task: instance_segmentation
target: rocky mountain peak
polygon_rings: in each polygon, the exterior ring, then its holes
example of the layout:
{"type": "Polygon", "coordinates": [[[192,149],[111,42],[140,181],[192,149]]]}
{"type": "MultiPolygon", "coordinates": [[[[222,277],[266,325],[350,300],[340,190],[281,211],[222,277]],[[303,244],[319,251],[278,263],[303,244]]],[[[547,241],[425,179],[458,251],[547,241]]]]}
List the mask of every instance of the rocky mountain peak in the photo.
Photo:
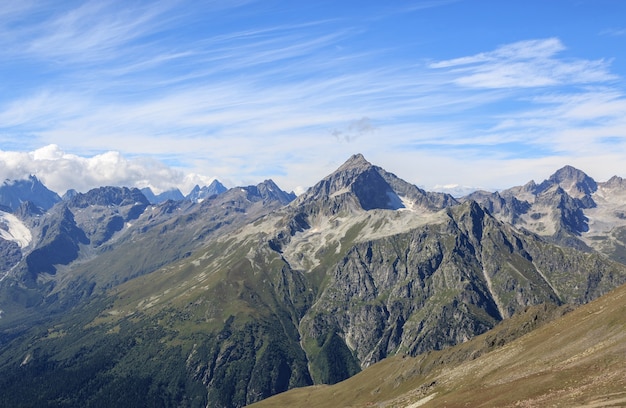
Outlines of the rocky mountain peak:
{"type": "Polygon", "coordinates": [[[34,175],[30,175],[27,179],[19,180],[5,180],[0,187],[0,205],[10,208],[13,211],[17,210],[23,202],[30,201],[44,210],[48,210],[55,204],[61,200],[57,193],[50,190],[34,175]]]}
{"type": "Polygon", "coordinates": [[[343,164],[337,169],[337,172],[343,172],[353,170],[362,171],[367,169],[373,165],[366,160],[362,154],[359,153],[352,156],[343,164]]]}
{"type": "Polygon", "coordinates": [[[557,171],[539,186],[539,190],[543,191],[548,189],[555,185],[559,186],[571,196],[577,198],[590,195],[597,190],[597,183],[584,172],[569,165],[567,165],[557,171]]]}
{"type": "Polygon", "coordinates": [[[426,211],[437,211],[458,202],[451,195],[442,193],[432,193],[421,190],[416,186],[403,180],[366,160],[362,154],[356,154],[351,157],[336,170],[312,187],[296,201],[296,205],[308,202],[323,202],[326,207],[331,207],[337,210],[341,208],[360,208],[364,210],[381,209],[397,210],[404,208],[408,205],[412,208],[420,208],[426,211]],[[332,204],[327,203],[332,200],[332,204]]]}
{"type": "Polygon", "coordinates": [[[62,196],[62,200],[64,201],[68,201],[80,193],[77,190],[73,189],[68,189],[64,195],[62,196]]]}
{"type": "Polygon", "coordinates": [[[618,176],[614,176],[604,183],[602,183],[604,187],[613,188],[622,188],[626,189],[626,179],[624,179],[618,176]]]}
{"type": "Polygon", "coordinates": [[[212,196],[221,194],[227,191],[226,187],[216,179],[213,180],[209,186],[205,186],[201,187],[198,185],[194,186],[194,187],[191,191],[185,198],[192,201],[197,201],[206,199],[212,196]]]}
{"type": "Polygon", "coordinates": [[[335,171],[323,179],[301,196],[298,202],[326,201],[330,200],[334,202],[333,207],[340,208],[353,206],[347,202],[353,202],[364,210],[379,209],[398,209],[404,206],[396,191],[383,176],[384,171],[367,161],[362,154],[356,154],[351,157],[335,171]]]}
{"type": "Polygon", "coordinates": [[[219,194],[226,191],[227,189],[223,184],[216,179],[212,181],[208,187],[208,189],[215,192],[215,194],[219,194]]]}
{"type": "Polygon", "coordinates": [[[362,154],[355,154],[332,173],[323,179],[310,189],[305,195],[314,197],[329,196],[342,192],[348,191],[358,176],[374,168],[372,164],[367,161],[362,154]]]}
{"type": "Polygon", "coordinates": [[[168,200],[177,201],[183,200],[185,198],[178,188],[173,188],[162,192],[156,195],[149,186],[140,190],[143,195],[147,198],[150,203],[158,204],[168,200]]]}
{"type": "Polygon", "coordinates": [[[565,166],[557,170],[554,174],[550,176],[549,180],[556,182],[561,182],[569,180],[582,181],[588,178],[587,174],[580,170],[570,165],[565,165],[565,166]]]}
{"type": "Polygon", "coordinates": [[[34,216],[42,216],[45,212],[43,209],[37,206],[31,201],[26,201],[21,204],[19,208],[14,211],[14,213],[18,218],[23,219],[34,216]]]}
{"type": "Polygon", "coordinates": [[[295,199],[295,195],[287,193],[278,187],[278,186],[273,180],[269,179],[261,183],[256,186],[258,192],[265,201],[269,200],[271,201],[276,200],[285,205],[289,203],[295,199]]]}

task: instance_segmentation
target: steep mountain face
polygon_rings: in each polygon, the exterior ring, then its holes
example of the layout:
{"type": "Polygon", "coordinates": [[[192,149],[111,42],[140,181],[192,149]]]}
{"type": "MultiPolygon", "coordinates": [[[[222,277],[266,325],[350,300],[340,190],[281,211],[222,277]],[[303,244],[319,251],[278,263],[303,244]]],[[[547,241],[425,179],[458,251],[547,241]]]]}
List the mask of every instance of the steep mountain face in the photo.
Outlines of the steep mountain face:
{"type": "Polygon", "coordinates": [[[626,286],[622,286],[591,303],[572,311],[570,306],[555,307],[551,305],[531,307],[488,332],[460,345],[440,351],[423,354],[414,358],[403,356],[392,357],[367,369],[342,383],[327,387],[308,387],[289,391],[252,405],[254,407],[306,407],[331,408],[339,406],[364,407],[372,406],[391,407],[514,407],[518,406],[541,407],[623,407],[626,397],[626,286]]]}
{"type": "Polygon", "coordinates": [[[227,188],[223,185],[217,180],[213,180],[209,186],[203,186],[202,188],[199,186],[197,184],[185,198],[191,201],[200,201],[206,199],[215,195],[218,195],[227,191],[227,188]]]}
{"type": "Polygon", "coordinates": [[[331,211],[336,211],[347,208],[353,205],[362,210],[385,209],[395,210],[419,208],[432,211],[456,204],[456,200],[452,196],[441,193],[432,193],[426,192],[402,180],[367,161],[360,153],[353,156],[333,173],[325,178],[297,199],[298,203],[314,202],[321,207],[330,207],[331,211]]]}
{"type": "Polygon", "coordinates": [[[276,201],[284,205],[288,204],[296,198],[295,193],[287,193],[279,188],[272,180],[266,180],[255,187],[248,187],[252,190],[251,193],[259,196],[263,199],[263,203],[268,203],[276,201]]]}
{"type": "Polygon", "coordinates": [[[34,236],[32,250],[24,256],[24,261],[17,273],[28,286],[34,286],[39,278],[45,275],[56,275],[58,265],[68,265],[79,257],[83,246],[97,247],[112,237],[115,232],[119,231],[124,227],[124,223],[137,218],[144,211],[148,204],[146,198],[136,189],[112,187],[102,187],[83,194],[78,193],[67,201],[62,202],[43,215],[25,218],[31,229],[34,236]]]}
{"type": "Polygon", "coordinates": [[[152,206],[138,190],[105,188],[72,197],[41,216],[24,221],[34,232],[30,251],[0,283],[0,401],[15,403],[11,396],[29,388],[21,403],[32,406],[53,400],[69,405],[134,405],[241,407],[295,387],[319,383],[336,383],[387,357],[439,350],[467,341],[530,306],[541,304],[583,304],[626,282],[626,265],[611,260],[589,247],[561,246],[554,234],[543,236],[521,226],[537,210],[549,211],[554,226],[580,241],[571,231],[586,223],[590,232],[602,228],[577,212],[611,207],[612,214],[621,211],[618,199],[624,180],[593,184],[570,168],[538,186],[534,183],[496,195],[476,193],[485,206],[467,198],[462,204],[447,194],[426,192],[356,155],[295,200],[269,179],[255,186],[238,187],[200,201],[168,201],[152,206]],[[38,250],[61,248],[68,258],[59,259],[36,255],[38,250]],[[80,378],[60,385],[56,378],[80,378]],[[595,198],[595,208],[587,201],[587,191],[595,198]],[[35,269],[27,260],[35,252],[35,269]]]}
{"type": "Polygon", "coordinates": [[[17,210],[23,202],[29,201],[44,210],[50,209],[53,205],[61,200],[58,195],[45,187],[36,177],[31,175],[28,179],[22,180],[5,180],[0,187],[0,205],[8,208],[12,211],[17,210]]]}
{"type": "Polygon", "coordinates": [[[329,332],[337,335],[344,341],[345,355],[356,360],[363,368],[391,354],[402,353],[414,355],[426,351],[439,349],[462,342],[493,327],[499,322],[530,305],[548,302],[583,303],[625,281],[624,266],[607,263],[599,256],[582,254],[576,251],[566,251],[538,240],[532,236],[519,233],[496,220],[475,203],[471,202],[443,213],[439,222],[413,228],[384,237],[368,237],[366,226],[354,226],[351,232],[356,239],[338,263],[331,268],[328,286],[323,289],[316,302],[302,320],[300,327],[304,344],[310,344],[309,351],[314,378],[321,382],[336,382],[324,375],[325,360],[338,359],[335,355],[315,355],[322,352],[329,332]]]}

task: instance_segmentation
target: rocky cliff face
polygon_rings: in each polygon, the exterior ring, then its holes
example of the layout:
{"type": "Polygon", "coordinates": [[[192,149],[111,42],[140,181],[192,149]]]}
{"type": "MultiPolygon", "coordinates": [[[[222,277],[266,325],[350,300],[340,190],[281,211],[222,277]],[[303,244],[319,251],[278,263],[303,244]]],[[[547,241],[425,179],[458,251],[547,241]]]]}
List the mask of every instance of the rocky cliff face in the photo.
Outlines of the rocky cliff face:
{"type": "MultiPolygon", "coordinates": [[[[325,281],[316,300],[300,322],[302,341],[309,358],[313,378],[319,382],[334,382],[347,377],[359,369],[395,353],[413,354],[457,344],[485,331],[528,306],[543,303],[584,303],[625,281],[623,266],[604,261],[599,255],[562,248],[542,240],[534,234],[520,230],[494,217],[491,212],[521,218],[533,205],[510,194],[487,194],[489,209],[469,200],[457,207],[453,198],[442,195],[430,195],[373,166],[357,155],[281,212],[282,216],[277,225],[285,225],[270,241],[270,245],[293,269],[323,274],[325,281]],[[331,360],[342,367],[340,371],[327,369],[331,360]],[[362,182],[377,189],[362,189],[362,182]]],[[[580,211],[581,200],[570,196],[558,185],[544,184],[540,189],[533,183],[524,188],[528,192],[542,191],[536,202],[550,209],[560,228],[572,231],[586,222],[580,211]]]]}
{"type": "MultiPolygon", "coordinates": [[[[311,338],[320,344],[329,332],[336,333],[353,353],[360,366],[365,367],[391,354],[404,353],[412,355],[457,344],[488,330],[500,321],[531,305],[543,303],[583,303],[626,281],[623,266],[604,262],[601,257],[564,249],[542,242],[531,235],[520,233],[497,220],[472,201],[447,212],[443,222],[419,227],[403,233],[373,240],[367,239],[354,244],[331,270],[328,284],[300,324],[303,339],[311,338]]],[[[320,375],[317,380],[323,382],[331,380],[320,375]]],[[[312,355],[318,352],[311,346],[312,355]]],[[[312,361],[315,373],[315,357],[312,361]]]]}

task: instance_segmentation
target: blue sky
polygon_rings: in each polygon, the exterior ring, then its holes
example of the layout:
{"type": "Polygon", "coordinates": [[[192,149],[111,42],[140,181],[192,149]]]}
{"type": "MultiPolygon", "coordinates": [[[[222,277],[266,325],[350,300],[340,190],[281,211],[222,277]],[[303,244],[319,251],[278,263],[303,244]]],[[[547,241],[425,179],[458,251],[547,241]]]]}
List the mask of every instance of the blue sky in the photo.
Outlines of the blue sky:
{"type": "Polygon", "coordinates": [[[0,178],[18,178],[32,172],[61,194],[70,187],[83,191],[102,184],[181,188],[185,192],[216,177],[228,186],[254,184],[271,177],[285,190],[303,191],[356,153],[415,184],[433,190],[451,184],[496,190],[545,178],[564,165],[573,164],[601,182],[615,175],[626,176],[626,2],[601,0],[501,1],[492,0],[338,1],[297,2],[280,0],[148,1],[17,1],[3,3],[0,17],[0,178]]]}

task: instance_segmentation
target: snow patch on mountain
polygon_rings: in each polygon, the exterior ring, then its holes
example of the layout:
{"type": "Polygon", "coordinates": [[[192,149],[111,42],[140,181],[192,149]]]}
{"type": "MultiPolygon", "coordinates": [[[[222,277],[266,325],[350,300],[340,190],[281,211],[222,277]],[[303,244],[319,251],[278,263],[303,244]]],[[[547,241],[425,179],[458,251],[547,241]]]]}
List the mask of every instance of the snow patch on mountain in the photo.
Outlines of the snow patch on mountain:
{"type": "Polygon", "coordinates": [[[398,196],[401,201],[402,205],[400,208],[398,208],[399,211],[403,211],[416,212],[417,210],[415,203],[406,197],[402,196],[398,196]]]}
{"type": "Polygon", "coordinates": [[[22,248],[28,247],[32,240],[32,236],[31,232],[25,224],[20,221],[17,217],[12,214],[0,211],[0,237],[6,240],[15,242],[22,248]]]}

